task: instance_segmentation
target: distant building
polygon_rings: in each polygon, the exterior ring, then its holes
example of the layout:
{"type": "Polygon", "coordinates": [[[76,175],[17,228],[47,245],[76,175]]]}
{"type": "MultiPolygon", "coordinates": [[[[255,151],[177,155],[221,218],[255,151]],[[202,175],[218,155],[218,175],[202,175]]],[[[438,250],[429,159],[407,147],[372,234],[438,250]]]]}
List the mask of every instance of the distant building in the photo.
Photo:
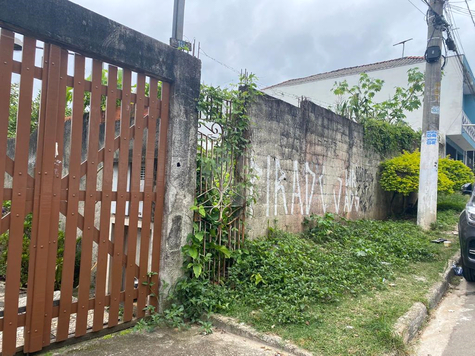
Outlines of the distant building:
{"type": "MultiPolygon", "coordinates": [[[[338,98],[332,91],[335,82],[347,81],[350,86],[357,84],[361,73],[366,72],[370,77],[384,80],[384,87],[375,97],[375,101],[383,101],[394,93],[394,87],[407,87],[407,71],[412,68],[418,68],[421,72],[425,71],[425,61],[423,57],[405,57],[392,60],[354,67],[346,68],[296,79],[289,80],[266,88],[262,90],[267,94],[296,105],[302,96],[320,105],[329,108],[336,105],[338,98]]],[[[473,169],[474,165],[475,135],[475,127],[461,125],[475,123],[475,96],[467,81],[473,86],[475,79],[465,56],[452,56],[447,58],[443,73],[441,89],[440,124],[441,143],[445,154],[462,161],[473,169]]],[[[422,107],[417,110],[406,113],[409,125],[416,130],[421,129],[423,112],[422,107]]]]}

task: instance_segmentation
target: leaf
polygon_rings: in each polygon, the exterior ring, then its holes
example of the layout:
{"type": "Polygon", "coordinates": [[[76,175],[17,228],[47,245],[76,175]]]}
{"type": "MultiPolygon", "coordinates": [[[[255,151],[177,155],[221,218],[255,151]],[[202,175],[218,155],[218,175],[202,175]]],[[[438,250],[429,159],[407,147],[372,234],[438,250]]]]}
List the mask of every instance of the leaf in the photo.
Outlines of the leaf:
{"type": "Polygon", "coordinates": [[[201,216],[204,217],[206,216],[206,212],[203,206],[199,206],[199,210],[198,211],[201,216]]]}
{"type": "Polygon", "coordinates": [[[203,240],[204,236],[204,232],[200,231],[196,233],[195,233],[194,237],[199,241],[201,242],[203,240]]]}
{"type": "Polygon", "coordinates": [[[202,270],[202,266],[198,264],[194,264],[196,265],[193,265],[193,271],[196,278],[198,278],[201,274],[202,270]]]}

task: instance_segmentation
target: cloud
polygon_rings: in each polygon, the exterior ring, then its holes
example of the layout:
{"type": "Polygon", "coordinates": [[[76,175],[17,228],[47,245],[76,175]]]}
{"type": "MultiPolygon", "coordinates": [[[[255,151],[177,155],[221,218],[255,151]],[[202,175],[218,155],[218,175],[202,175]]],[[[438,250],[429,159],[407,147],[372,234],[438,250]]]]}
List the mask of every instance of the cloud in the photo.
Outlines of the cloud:
{"type": "MultiPolygon", "coordinates": [[[[190,41],[199,41],[204,52],[199,54],[202,64],[202,81],[209,84],[222,85],[238,80],[236,72],[246,69],[256,74],[261,80],[261,86],[271,85],[284,80],[342,68],[397,58],[401,56],[402,47],[393,44],[412,37],[414,39],[406,44],[406,55],[422,56],[425,50],[427,35],[427,26],[423,15],[406,0],[386,1],[362,0],[296,0],[292,1],[276,0],[187,0],[185,8],[185,37],[190,41]]],[[[119,0],[74,0],[79,4],[166,43],[171,35],[173,0],[154,1],[150,0],[138,0],[134,2],[119,0]]],[[[457,25],[469,60],[475,60],[475,49],[471,44],[475,35],[475,28],[467,16],[456,15],[457,25]]],[[[426,7],[421,1],[412,1],[421,11],[426,12],[426,7]]]]}

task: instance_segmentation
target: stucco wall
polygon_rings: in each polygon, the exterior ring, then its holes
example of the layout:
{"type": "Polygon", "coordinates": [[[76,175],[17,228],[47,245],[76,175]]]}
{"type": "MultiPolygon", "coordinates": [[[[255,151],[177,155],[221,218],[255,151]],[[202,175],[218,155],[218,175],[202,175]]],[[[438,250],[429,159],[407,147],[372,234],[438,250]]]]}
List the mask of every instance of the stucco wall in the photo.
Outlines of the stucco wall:
{"type": "Polygon", "coordinates": [[[360,125],[308,101],[304,101],[300,108],[268,96],[261,96],[251,108],[250,114],[253,122],[250,133],[252,150],[251,166],[256,177],[257,202],[251,208],[252,216],[248,219],[250,236],[254,237],[265,234],[267,227],[275,225],[289,231],[301,231],[304,216],[329,212],[349,218],[384,218],[388,210],[387,195],[380,190],[378,183],[380,156],[363,148],[363,131],[360,125]]]}
{"type": "MultiPolygon", "coordinates": [[[[440,128],[441,132],[445,134],[460,134],[461,130],[461,113],[463,97],[463,79],[460,64],[456,57],[448,57],[442,80],[441,91],[441,105],[440,128]]],[[[356,74],[347,76],[303,83],[291,85],[285,85],[274,88],[266,89],[263,91],[270,95],[283,100],[292,104],[297,105],[299,97],[305,97],[317,104],[327,108],[337,105],[338,97],[331,92],[335,82],[340,82],[346,79],[350,86],[357,85],[360,75],[356,74]]],[[[419,71],[425,72],[425,62],[420,63],[367,72],[370,77],[384,80],[385,83],[381,91],[375,95],[374,101],[382,101],[388,99],[394,92],[394,87],[407,87],[407,71],[412,68],[418,68],[419,71]]],[[[422,126],[422,107],[412,112],[406,112],[406,120],[414,130],[419,130],[422,126]]]]}

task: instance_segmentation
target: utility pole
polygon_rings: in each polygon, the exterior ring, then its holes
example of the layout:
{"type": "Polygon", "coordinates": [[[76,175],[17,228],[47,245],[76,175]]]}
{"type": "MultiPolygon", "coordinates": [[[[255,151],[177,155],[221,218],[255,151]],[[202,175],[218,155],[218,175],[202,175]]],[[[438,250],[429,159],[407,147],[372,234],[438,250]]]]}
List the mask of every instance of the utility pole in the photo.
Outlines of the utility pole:
{"type": "Polygon", "coordinates": [[[185,7],[185,0],[174,0],[173,20],[172,31],[172,36],[170,39],[170,45],[175,48],[186,49],[191,50],[191,43],[183,40],[184,19],[185,7]]]}
{"type": "Polygon", "coordinates": [[[441,49],[443,37],[442,33],[446,28],[447,24],[442,16],[443,12],[443,8],[446,0],[430,0],[427,18],[428,26],[428,38],[427,49],[425,55],[426,62],[422,131],[419,187],[417,224],[424,229],[428,229],[433,222],[436,222],[437,212],[437,192],[438,174],[439,140],[440,102],[441,84],[441,49]]]}

